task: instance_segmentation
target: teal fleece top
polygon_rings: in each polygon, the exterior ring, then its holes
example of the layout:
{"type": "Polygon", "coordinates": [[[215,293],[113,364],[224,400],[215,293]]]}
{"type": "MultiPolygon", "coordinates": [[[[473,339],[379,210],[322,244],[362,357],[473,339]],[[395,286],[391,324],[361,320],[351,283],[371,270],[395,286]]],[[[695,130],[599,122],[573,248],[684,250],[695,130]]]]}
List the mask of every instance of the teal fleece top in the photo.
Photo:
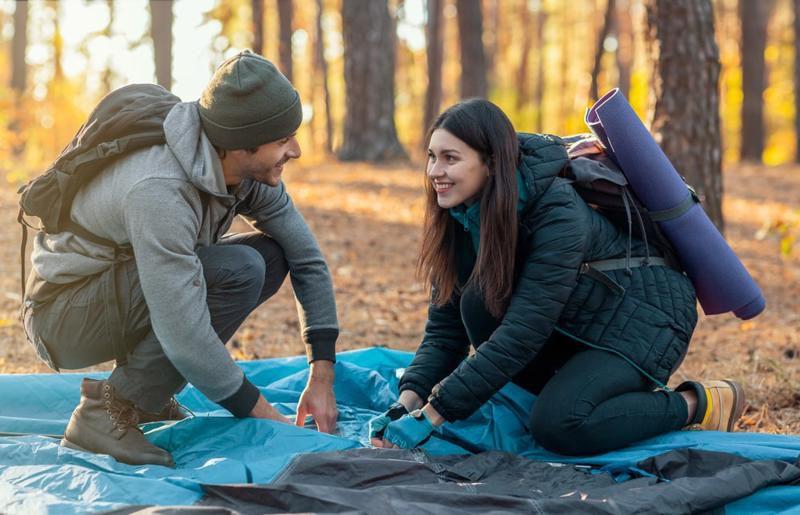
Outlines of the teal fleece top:
{"type": "MultiPolygon", "coordinates": [[[[463,227],[465,231],[470,233],[473,249],[477,256],[480,240],[480,202],[475,202],[470,205],[461,204],[449,210],[451,216],[463,227]]],[[[528,191],[523,177],[518,169],[516,172],[518,191],[518,197],[517,212],[520,213],[526,206],[529,199],[528,191]]]]}

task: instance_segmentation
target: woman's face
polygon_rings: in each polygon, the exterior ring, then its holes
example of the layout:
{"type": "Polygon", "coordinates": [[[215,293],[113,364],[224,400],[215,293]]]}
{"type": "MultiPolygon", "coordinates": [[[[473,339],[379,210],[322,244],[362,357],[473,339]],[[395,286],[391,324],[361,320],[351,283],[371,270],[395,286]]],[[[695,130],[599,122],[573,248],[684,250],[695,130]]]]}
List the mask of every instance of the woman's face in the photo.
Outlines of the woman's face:
{"type": "Polygon", "coordinates": [[[436,129],[432,134],[428,151],[427,175],[436,193],[438,205],[445,210],[465,203],[469,204],[477,200],[488,178],[488,168],[478,152],[456,137],[445,129],[436,129]]]}

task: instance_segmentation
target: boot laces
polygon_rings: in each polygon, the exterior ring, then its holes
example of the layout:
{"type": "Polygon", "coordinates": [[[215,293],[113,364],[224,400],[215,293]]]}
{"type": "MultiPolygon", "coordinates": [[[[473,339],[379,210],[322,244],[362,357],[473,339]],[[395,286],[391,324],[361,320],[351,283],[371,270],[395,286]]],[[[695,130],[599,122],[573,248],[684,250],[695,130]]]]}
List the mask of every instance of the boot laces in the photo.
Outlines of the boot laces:
{"type": "Polygon", "coordinates": [[[168,419],[172,419],[177,417],[181,415],[180,405],[179,404],[174,397],[170,397],[164,409],[164,412],[168,419]]]}
{"type": "Polygon", "coordinates": [[[110,385],[105,384],[103,393],[105,410],[114,425],[120,432],[132,427],[138,430],[137,426],[139,419],[137,411],[132,403],[124,399],[116,397],[110,385]]]}
{"type": "Polygon", "coordinates": [[[175,397],[170,397],[165,406],[163,412],[167,415],[168,419],[177,419],[180,417],[184,417],[188,415],[194,416],[194,413],[187,407],[182,405],[177,401],[175,397]]]}

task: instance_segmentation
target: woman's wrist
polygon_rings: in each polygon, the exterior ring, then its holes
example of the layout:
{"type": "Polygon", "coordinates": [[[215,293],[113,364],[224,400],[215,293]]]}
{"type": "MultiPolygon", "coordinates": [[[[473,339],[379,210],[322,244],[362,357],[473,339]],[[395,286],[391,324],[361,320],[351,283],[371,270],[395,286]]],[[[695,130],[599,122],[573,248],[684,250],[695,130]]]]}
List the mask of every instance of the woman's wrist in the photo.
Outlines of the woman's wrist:
{"type": "Polygon", "coordinates": [[[443,424],[446,420],[442,417],[430,403],[428,403],[421,409],[425,414],[430,422],[435,426],[439,426],[443,424]]]}
{"type": "Polygon", "coordinates": [[[398,402],[401,404],[410,412],[414,410],[419,409],[423,406],[424,403],[421,397],[415,392],[411,390],[404,390],[399,394],[398,402]]]}

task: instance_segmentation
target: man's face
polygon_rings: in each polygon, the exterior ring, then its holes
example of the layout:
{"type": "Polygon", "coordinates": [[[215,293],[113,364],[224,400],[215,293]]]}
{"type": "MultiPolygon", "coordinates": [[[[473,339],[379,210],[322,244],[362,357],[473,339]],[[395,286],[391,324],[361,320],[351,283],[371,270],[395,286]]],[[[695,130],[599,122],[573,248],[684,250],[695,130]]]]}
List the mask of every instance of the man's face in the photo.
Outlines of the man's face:
{"type": "Polygon", "coordinates": [[[236,150],[237,170],[237,183],[244,179],[251,178],[258,182],[274,187],[279,185],[284,165],[291,159],[300,158],[301,150],[295,134],[293,134],[282,139],[260,145],[254,153],[247,150],[236,150]]]}

